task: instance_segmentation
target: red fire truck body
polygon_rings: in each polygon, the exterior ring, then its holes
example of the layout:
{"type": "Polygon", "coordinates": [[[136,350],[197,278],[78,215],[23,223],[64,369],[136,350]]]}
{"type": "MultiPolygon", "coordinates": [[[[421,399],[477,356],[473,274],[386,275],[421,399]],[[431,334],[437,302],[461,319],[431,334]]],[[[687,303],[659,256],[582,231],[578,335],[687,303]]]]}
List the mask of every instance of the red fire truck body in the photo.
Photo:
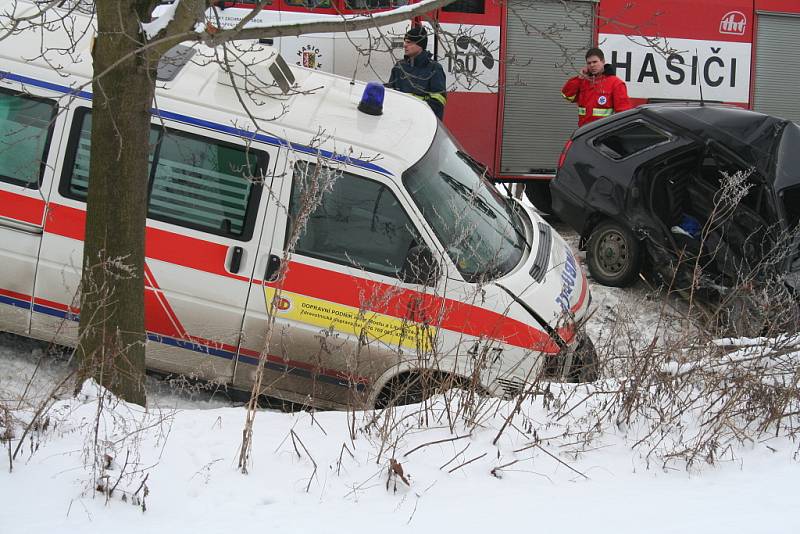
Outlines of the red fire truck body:
{"type": "MultiPolygon", "coordinates": [[[[800,121],[800,85],[796,81],[795,56],[800,49],[800,0],[459,0],[431,15],[443,29],[427,45],[445,69],[448,79],[448,99],[444,122],[471,155],[488,166],[500,181],[529,182],[531,191],[545,183],[555,171],[561,147],[577,125],[577,108],[560,97],[561,86],[583,66],[585,49],[598,45],[626,84],[634,105],[655,101],[686,100],[730,103],[800,121]]],[[[387,80],[392,63],[402,55],[402,38],[407,22],[363,35],[311,35],[279,40],[282,56],[299,64],[365,80],[387,80]],[[394,54],[369,54],[352,46],[389,42],[394,54]]],[[[268,10],[285,20],[395,7],[397,0],[275,0],[268,10]]]]}

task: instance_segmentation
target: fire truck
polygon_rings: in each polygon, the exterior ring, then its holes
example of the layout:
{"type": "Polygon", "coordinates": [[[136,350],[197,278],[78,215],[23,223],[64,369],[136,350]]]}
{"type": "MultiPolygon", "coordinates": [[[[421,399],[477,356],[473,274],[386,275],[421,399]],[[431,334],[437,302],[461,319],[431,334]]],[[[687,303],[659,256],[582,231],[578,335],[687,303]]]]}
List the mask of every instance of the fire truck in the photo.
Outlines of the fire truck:
{"type": "MultiPolygon", "coordinates": [[[[473,157],[487,166],[498,181],[526,183],[526,190],[537,206],[546,209],[549,199],[548,180],[555,172],[560,151],[577,124],[577,109],[560,97],[561,86],[583,66],[585,49],[598,45],[627,87],[634,104],[673,100],[723,102],[800,121],[800,85],[795,82],[794,53],[800,49],[800,2],[785,0],[457,0],[426,18],[438,22],[438,29],[427,46],[447,72],[448,98],[444,123],[473,157]]],[[[301,65],[367,81],[387,80],[392,63],[402,56],[402,37],[408,23],[355,35],[321,34],[275,40],[283,55],[301,65]],[[377,43],[387,44],[392,53],[369,53],[377,43]]],[[[274,0],[263,15],[289,20],[389,9],[403,4],[408,0],[274,0]]],[[[221,17],[236,20],[236,12],[253,4],[222,2],[234,8],[217,10],[221,17]]]]}

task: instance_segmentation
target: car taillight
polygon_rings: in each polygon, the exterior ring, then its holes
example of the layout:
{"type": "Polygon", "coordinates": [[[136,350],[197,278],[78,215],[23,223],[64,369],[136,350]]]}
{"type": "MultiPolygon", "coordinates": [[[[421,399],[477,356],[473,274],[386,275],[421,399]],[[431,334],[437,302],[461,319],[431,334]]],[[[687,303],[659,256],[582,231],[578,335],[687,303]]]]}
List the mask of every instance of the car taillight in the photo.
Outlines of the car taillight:
{"type": "Polygon", "coordinates": [[[569,139],[565,144],[565,145],[560,155],[557,168],[560,169],[562,166],[565,160],[567,153],[568,152],[570,148],[572,143],[572,139],[569,139]]]}

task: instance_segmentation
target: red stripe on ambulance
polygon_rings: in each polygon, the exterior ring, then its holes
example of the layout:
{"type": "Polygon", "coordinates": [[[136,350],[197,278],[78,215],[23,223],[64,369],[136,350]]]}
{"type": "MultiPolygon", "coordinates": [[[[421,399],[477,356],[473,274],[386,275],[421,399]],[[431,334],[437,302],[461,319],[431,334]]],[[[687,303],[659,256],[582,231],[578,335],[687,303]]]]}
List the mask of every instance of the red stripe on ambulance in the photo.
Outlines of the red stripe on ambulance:
{"type": "MultiPolygon", "coordinates": [[[[223,245],[168,231],[147,227],[146,232],[145,254],[149,258],[217,275],[235,279],[249,283],[249,278],[231,274],[224,269],[228,247],[223,245]]],[[[82,241],[85,234],[85,211],[56,203],[51,203],[45,228],[46,232],[82,241]]]]}
{"type": "MultiPolygon", "coordinates": [[[[296,262],[291,262],[282,289],[341,304],[416,322],[426,322],[438,327],[476,337],[486,337],[499,340],[511,345],[554,354],[559,352],[559,347],[547,333],[504,315],[450,299],[406,289],[296,262]]],[[[585,297],[585,283],[581,300],[585,297]]],[[[267,284],[276,288],[277,284],[267,284]]]]}
{"type": "Polygon", "coordinates": [[[4,217],[10,219],[41,226],[45,208],[45,204],[43,200],[9,192],[0,190],[0,217],[4,217]]]}
{"type": "MultiPolygon", "coordinates": [[[[286,290],[358,308],[365,307],[371,311],[399,318],[422,322],[427,321],[439,327],[472,336],[496,339],[511,345],[554,354],[559,352],[559,347],[546,332],[501,314],[453,300],[348,275],[292,261],[284,285],[286,290]]],[[[158,229],[147,228],[146,257],[242,281],[249,281],[244,277],[232,275],[224,269],[227,247],[222,245],[158,229]]],[[[148,316],[148,330],[183,339],[193,338],[185,330],[164,296],[159,290],[152,273],[147,271],[151,290],[146,297],[148,316]]],[[[85,211],[58,204],[51,204],[46,227],[47,232],[79,240],[84,239],[85,211]]],[[[569,343],[574,336],[574,327],[567,326],[557,329],[562,338],[569,343]]],[[[581,296],[577,304],[572,307],[573,312],[580,309],[585,298],[587,285],[584,278],[581,296]]]]}
{"type": "Polygon", "coordinates": [[[145,313],[146,329],[153,332],[181,339],[189,339],[188,334],[172,308],[169,304],[164,294],[160,289],[149,267],[145,262],[144,270],[145,276],[145,313]]]}

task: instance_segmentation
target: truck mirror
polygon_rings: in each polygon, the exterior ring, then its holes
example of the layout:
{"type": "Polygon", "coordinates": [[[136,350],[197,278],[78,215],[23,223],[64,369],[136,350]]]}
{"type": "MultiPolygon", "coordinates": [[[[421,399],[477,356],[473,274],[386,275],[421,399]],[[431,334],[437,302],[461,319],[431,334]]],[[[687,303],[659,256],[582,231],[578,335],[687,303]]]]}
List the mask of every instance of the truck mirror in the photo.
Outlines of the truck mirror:
{"type": "Polygon", "coordinates": [[[421,285],[433,286],[441,276],[441,271],[439,265],[430,249],[424,245],[415,245],[410,248],[407,255],[400,273],[400,279],[404,282],[421,285]]]}

